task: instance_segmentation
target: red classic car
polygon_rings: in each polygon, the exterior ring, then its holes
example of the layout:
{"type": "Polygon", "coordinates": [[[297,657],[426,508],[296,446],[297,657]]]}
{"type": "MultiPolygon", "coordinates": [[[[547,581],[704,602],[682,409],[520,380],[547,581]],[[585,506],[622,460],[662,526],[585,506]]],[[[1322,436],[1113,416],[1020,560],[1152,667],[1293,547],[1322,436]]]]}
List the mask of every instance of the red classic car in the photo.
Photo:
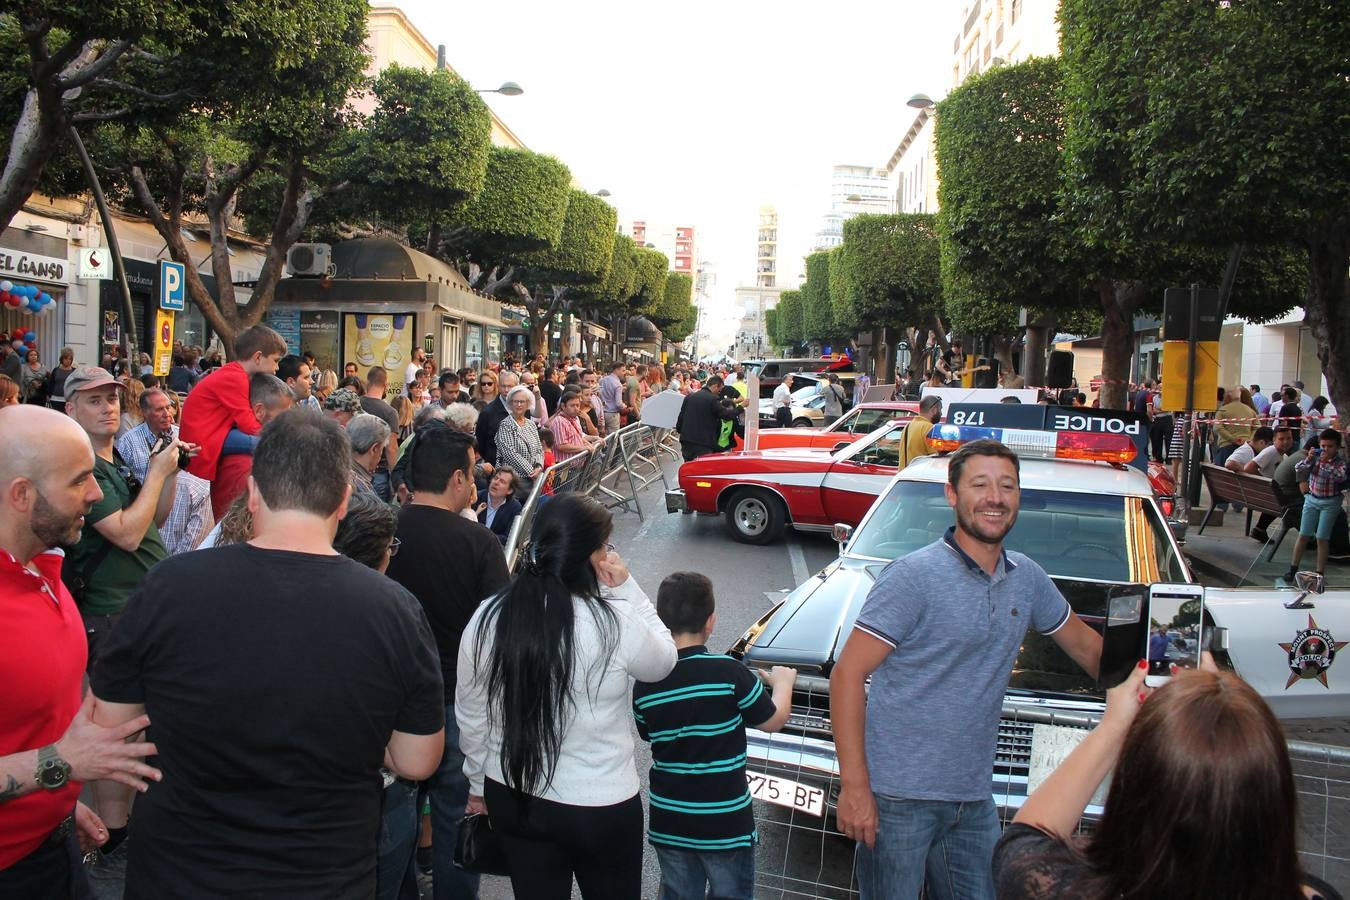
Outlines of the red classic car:
{"type": "Polygon", "coordinates": [[[764,544],[776,538],[787,523],[797,530],[829,532],[835,523],[857,524],[897,472],[903,425],[885,425],[834,453],[823,449],[797,448],[707,455],[681,465],[678,490],[666,492],[667,510],[724,515],[734,537],[747,543],[764,544]]]}
{"type": "Polygon", "coordinates": [[[757,449],[765,450],[798,447],[834,450],[845,444],[859,440],[883,425],[893,422],[903,425],[918,412],[918,403],[905,401],[863,403],[852,409],[827,428],[782,428],[762,429],[759,433],[757,449]]]}

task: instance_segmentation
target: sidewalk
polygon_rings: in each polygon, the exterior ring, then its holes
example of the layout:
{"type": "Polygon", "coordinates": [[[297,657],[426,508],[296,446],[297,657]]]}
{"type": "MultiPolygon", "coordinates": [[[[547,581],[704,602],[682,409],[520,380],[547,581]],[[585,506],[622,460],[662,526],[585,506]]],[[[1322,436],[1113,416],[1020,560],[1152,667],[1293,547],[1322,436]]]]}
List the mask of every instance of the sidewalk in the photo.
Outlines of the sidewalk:
{"type": "MultiPolygon", "coordinates": [[[[1233,587],[1251,586],[1268,587],[1285,584],[1283,579],[1289,567],[1297,535],[1293,532],[1286,534],[1280,542],[1273,561],[1267,561],[1271,547],[1245,535],[1247,512],[1237,513],[1230,511],[1225,514],[1216,513],[1202,535],[1198,524],[1209,505],[1208,494],[1202,494],[1202,503],[1196,507],[1196,523],[1189,528],[1182,550],[1198,581],[1216,586],[1233,587]]],[[[1343,561],[1330,561],[1326,571],[1326,588],[1350,588],[1350,566],[1343,561]]],[[[1311,547],[1305,553],[1300,569],[1314,570],[1316,566],[1315,548],[1311,547]]],[[[1277,522],[1268,529],[1273,540],[1279,539],[1281,525],[1277,522]]]]}

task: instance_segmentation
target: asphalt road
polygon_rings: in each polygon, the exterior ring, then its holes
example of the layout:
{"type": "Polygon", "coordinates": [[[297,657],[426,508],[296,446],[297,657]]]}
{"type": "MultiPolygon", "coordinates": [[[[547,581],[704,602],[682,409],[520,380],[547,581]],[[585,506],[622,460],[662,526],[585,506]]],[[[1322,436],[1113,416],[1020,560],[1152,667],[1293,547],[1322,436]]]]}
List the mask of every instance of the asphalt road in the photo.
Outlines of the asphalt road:
{"type": "MultiPolygon", "coordinates": [[[[782,596],[836,557],[837,545],[825,535],[789,533],[785,539],[760,548],[732,541],[721,518],[666,513],[659,480],[642,493],[644,519],[633,512],[615,511],[613,541],[638,581],[654,600],[661,579],[673,572],[692,569],[706,574],[714,583],[719,617],[709,649],[722,652],[782,596]]],[[[812,817],[756,800],[755,813],[760,835],[757,857],[757,898],[857,897],[852,885],[853,845],[812,817]]],[[[1285,722],[1290,739],[1350,747],[1350,718],[1285,722]]],[[[643,898],[657,898],[660,870],[648,845],[644,862],[643,898]]],[[[481,896],[487,900],[513,897],[507,878],[484,878],[481,896]]],[[[650,758],[647,746],[635,734],[638,770],[645,790],[650,758]]],[[[1338,883],[1344,876],[1338,863],[1323,871],[1319,860],[1306,859],[1304,865],[1338,883]]],[[[1350,803],[1335,801],[1329,820],[1350,824],[1350,803]]],[[[1311,789],[1320,796],[1303,798],[1304,805],[1322,803],[1328,787],[1316,785],[1311,789]]],[[[668,478],[674,486],[676,465],[667,465],[668,478]]],[[[1310,789],[1301,781],[1300,791],[1310,789]]]]}

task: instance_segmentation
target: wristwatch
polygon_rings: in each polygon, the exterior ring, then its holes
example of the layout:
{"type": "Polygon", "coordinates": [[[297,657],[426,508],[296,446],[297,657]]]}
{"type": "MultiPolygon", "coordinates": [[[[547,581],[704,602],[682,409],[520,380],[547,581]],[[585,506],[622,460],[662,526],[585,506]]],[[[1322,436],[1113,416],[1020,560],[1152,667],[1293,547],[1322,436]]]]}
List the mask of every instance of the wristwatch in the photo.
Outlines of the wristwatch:
{"type": "Polygon", "coordinates": [[[71,767],[69,763],[60,757],[54,745],[48,745],[38,750],[38,762],[35,774],[35,782],[39,787],[49,791],[54,791],[60,789],[66,785],[71,773],[71,767]]]}

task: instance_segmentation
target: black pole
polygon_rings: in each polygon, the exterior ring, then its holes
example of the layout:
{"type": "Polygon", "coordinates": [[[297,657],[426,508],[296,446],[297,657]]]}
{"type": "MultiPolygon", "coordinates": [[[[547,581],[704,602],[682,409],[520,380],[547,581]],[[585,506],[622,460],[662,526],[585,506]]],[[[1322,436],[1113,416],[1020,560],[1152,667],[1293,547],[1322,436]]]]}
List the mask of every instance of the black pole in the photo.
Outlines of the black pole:
{"type": "Polygon", "coordinates": [[[114,224],[94,166],[76,127],[72,125],[69,129],[69,134],[79,156],[97,208],[113,262],[115,276],[120,288],[122,304],[122,314],[125,320],[123,330],[123,346],[126,352],[129,365],[135,365],[136,355],[136,336],[138,325],[135,321],[129,286],[114,224]]]}
{"type": "Polygon", "coordinates": [[[1182,488],[1186,496],[1187,517],[1193,504],[1198,504],[1198,482],[1192,485],[1192,469],[1199,470],[1193,463],[1200,450],[1195,411],[1194,383],[1196,366],[1199,290],[1199,285],[1194,282],[1191,286],[1189,316],[1187,378],[1186,387],[1186,412],[1187,432],[1183,449],[1182,488]]]}

